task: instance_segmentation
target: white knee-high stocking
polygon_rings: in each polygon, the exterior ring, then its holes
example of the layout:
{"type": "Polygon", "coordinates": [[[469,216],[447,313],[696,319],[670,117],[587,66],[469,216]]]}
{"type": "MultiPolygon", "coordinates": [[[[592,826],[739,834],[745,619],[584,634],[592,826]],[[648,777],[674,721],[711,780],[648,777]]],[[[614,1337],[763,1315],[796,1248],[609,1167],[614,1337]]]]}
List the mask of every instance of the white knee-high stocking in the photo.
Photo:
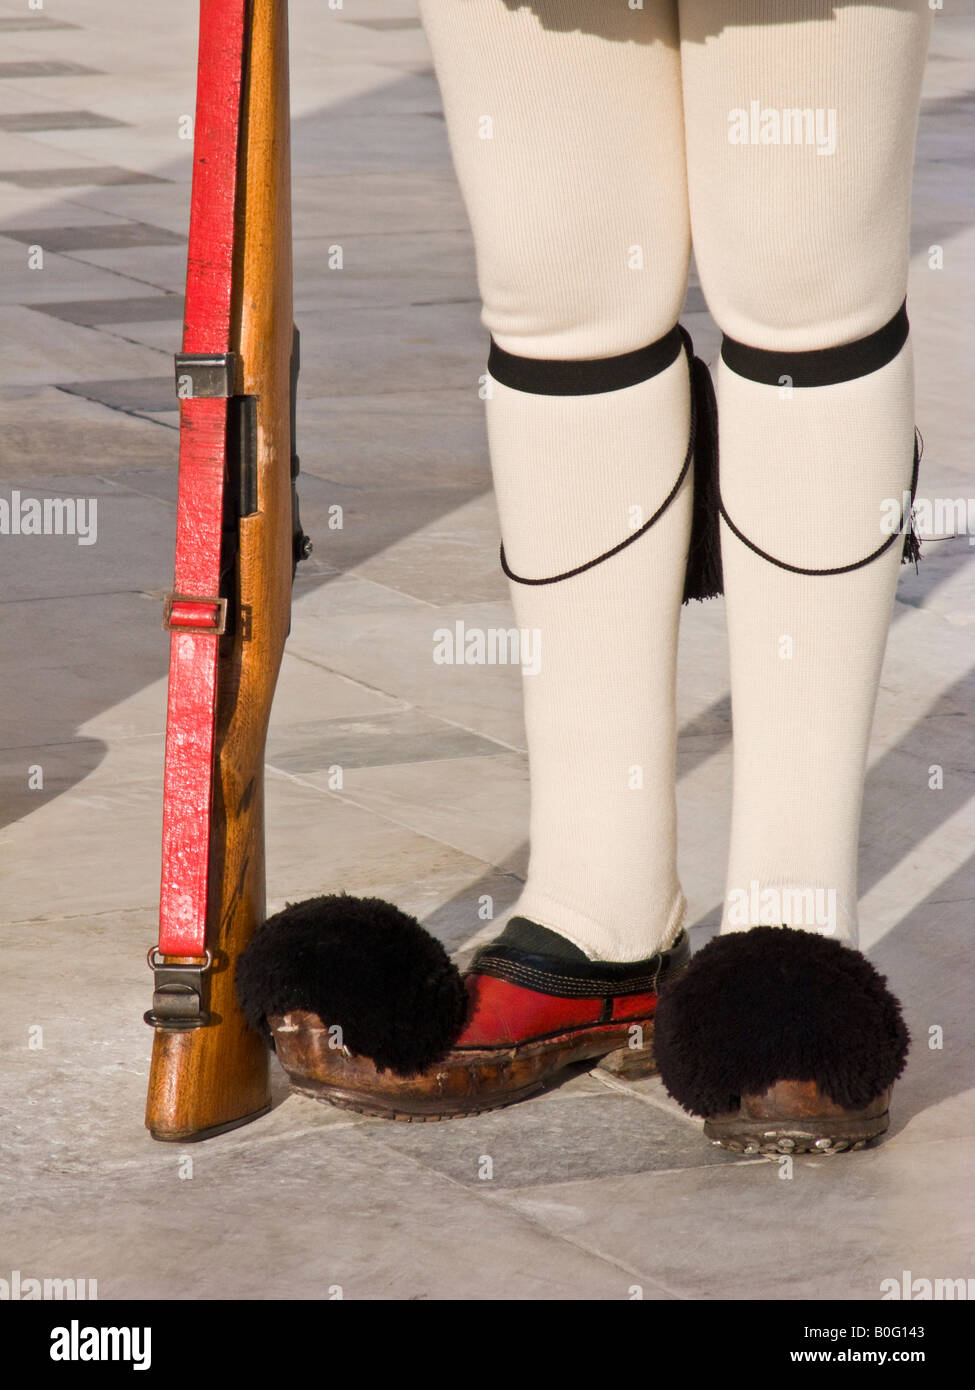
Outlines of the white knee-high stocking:
{"type": "MultiPolygon", "coordinates": [[[[419,0],[444,102],[450,146],[474,234],[484,324],[509,362],[486,405],[492,464],[508,564],[521,578],[550,578],[609,550],[661,504],[678,473],[688,438],[687,364],[607,386],[605,361],[659,340],[677,319],[688,261],[684,144],[695,247],[704,292],[731,349],[717,367],[723,504],[743,536],[793,570],[761,557],[721,522],[735,730],[735,794],[724,930],[775,918],[855,937],[857,835],[867,743],[899,563],[899,541],[867,565],[846,569],[880,547],[886,500],[900,498],[912,475],[914,409],[909,339],[838,356],[818,377],[804,356],[867,340],[892,320],[905,295],[911,166],[929,13],[926,1],[834,7],[830,0],[742,0],[731,15],[725,0],[679,0],[680,44],[670,3],[634,10],[593,0],[419,0]],[[517,362],[591,363],[593,384],[566,395],[534,387],[517,362]],[[799,920],[811,889],[830,921],[799,920]]],[[[683,907],[674,867],[673,664],[691,498],[687,485],[648,532],[600,564],[553,585],[512,584],[517,623],[541,632],[542,670],[526,678],[525,705],[533,794],[531,871],[518,909],[601,958],[634,959],[670,940],[683,907]]]]}
{"type": "MultiPolygon", "coordinates": [[[[911,173],[919,94],[930,14],[925,1],[836,8],[826,0],[745,0],[731,25],[722,0],[681,0],[682,64],[693,233],[697,263],[710,310],[729,338],[717,369],[721,490],[728,515],[747,538],[778,559],[804,569],[842,568],[872,554],[884,541],[885,499],[899,499],[912,480],[914,447],[914,401],[910,342],[900,330],[870,341],[896,314],[906,292],[911,173]]],[[[857,840],[868,739],[903,545],[900,537],[873,562],[841,574],[798,575],[757,556],[722,521],[722,550],[730,648],[734,737],[734,791],[732,837],[722,930],[770,922],[817,928],[856,941],[857,840]]]]}
{"type": "MultiPolygon", "coordinates": [[[[531,779],[531,857],[529,875],[516,911],[568,937],[594,957],[612,960],[639,959],[670,943],[681,923],[684,905],[675,867],[675,657],[690,521],[690,477],[677,496],[647,531],[585,572],[548,585],[512,584],[516,623],[540,634],[541,669],[523,680],[531,779]]],[[[593,559],[628,538],[657,512],[677,480],[687,451],[690,410],[687,361],[683,351],[661,374],[626,388],[594,395],[556,397],[518,392],[496,384],[487,408],[506,562],[517,575],[551,577],[593,559]]]]}
{"type": "MultiPolygon", "coordinates": [[[[670,6],[651,12],[607,7],[598,0],[553,0],[541,14],[496,0],[421,0],[420,9],[441,88],[452,155],[473,230],[485,324],[506,364],[486,403],[491,460],[507,564],[521,578],[547,578],[581,566],[633,536],[669,496],[686,456],[690,414],[687,360],[679,346],[665,369],[621,368],[620,355],[637,353],[673,329],[684,296],[689,249],[676,24],[670,6]],[[555,394],[531,367],[546,360],[576,368],[573,394],[555,394]]],[[[675,865],[675,654],[690,517],[691,478],[651,528],[601,563],[554,584],[511,583],[517,625],[540,633],[541,669],[523,680],[531,781],[531,856],[528,878],[516,911],[570,939],[595,959],[638,960],[673,940],[685,909],[675,865]]]]}

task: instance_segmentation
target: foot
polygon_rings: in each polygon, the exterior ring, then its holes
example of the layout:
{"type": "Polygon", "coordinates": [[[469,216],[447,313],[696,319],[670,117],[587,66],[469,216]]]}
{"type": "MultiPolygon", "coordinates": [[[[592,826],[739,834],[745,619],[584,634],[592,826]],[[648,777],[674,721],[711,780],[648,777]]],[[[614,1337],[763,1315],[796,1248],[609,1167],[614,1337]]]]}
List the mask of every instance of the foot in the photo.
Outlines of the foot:
{"type": "Polygon", "coordinates": [[[658,1067],[666,1089],[688,1112],[705,1118],[705,1133],[715,1144],[743,1153],[835,1152],[863,1147],[887,1129],[891,1087],[905,1067],[909,1038],[897,1002],[878,973],[860,952],[835,940],[795,928],[766,926],[715,938],[696,955],[686,971],[663,990],[655,1026],[658,1067]]]}
{"type": "MultiPolygon", "coordinates": [[[[479,950],[461,984],[466,1001],[461,1025],[427,1065],[403,1064],[359,1030],[354,1040],[341,1020],[363,1015],[363,997],[340,996],[314,1009],[310,992],[280,987],[281,966],[294,957],[293,949],[273,962],[276,990],[250,988],[252,1013],[257,998],[278,1055],[296,1091],[360,1113],[392,1119],[433,1120],[477,1113],[523,1100],[564,1078],[576,1064],[596,1059],[619,1075],[634,1077],[654,1071],[652,1040],[658,988],[685,964],[690,955],[686,932],[668,949],[641,961],[622,963],[595,962],[558,934],[523,918],[513,918],[499,939],[479,950]]],[[[412,1029],[414,1018],[430,1014],[416,990],[408,990],[412,1003],[404,1011],[402,975],[387,981],[386,1011],[398,1017],[398,1031],[412,1029]]],[[[323,899],[318,902],[344,903],[346,916],[358,899],[323,899]]],[[[405,918],[386,903],[386,912],[405,918]]]]}

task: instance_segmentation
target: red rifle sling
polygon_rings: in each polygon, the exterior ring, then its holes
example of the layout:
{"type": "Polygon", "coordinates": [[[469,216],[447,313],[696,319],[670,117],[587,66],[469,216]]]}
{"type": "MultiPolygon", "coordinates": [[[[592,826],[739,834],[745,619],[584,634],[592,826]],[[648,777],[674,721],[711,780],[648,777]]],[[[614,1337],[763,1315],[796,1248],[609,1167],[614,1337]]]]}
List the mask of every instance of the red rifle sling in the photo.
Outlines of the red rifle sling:
{"type": "MultiPolygon", "coordinates": [[[[213,793],[218,650],[227,605],[219,597],[222,528],[227,457],[228,397],[181,393],[177,522],[173,593],[167,603],[166,623],[171,633],[164,784],[159,950],[163,955],[202,957],[206,952],[207,887],[213,793]]],[[[241,134],[247,0],[201,0],[197,91],[183,353],[225,357],[230,351],[235,219],[241,134]]]]}

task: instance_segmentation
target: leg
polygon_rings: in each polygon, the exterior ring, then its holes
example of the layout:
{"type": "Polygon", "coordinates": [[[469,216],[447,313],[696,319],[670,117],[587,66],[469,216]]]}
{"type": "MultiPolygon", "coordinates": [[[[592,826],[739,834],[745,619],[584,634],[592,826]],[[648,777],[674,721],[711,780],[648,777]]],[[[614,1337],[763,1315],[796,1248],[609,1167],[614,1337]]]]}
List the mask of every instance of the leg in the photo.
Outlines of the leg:
{"type": "Polygon", "coordinates": [[[925,0],[834,6],[831,0],[746,0],[730,15],[722,0],[680,0],[683,81],[693,235],[702,287],[725,338],[718,370],[722,554],[729,633],[734,734],[733,823],[722,930],[661,1000],[656,1022],[657,1055],[664,1083],[688,1110],[707,1117],[710,1137],[744,1151],[857,1148],[886,1129],[890,1087],[904,1066],[908,1042],[898,1004],[868,961],[856,951],[857,841],[868,739],[904,541],[882,529],[886,499],[901,499],[914,471],[914,413],[911,347],[904,315],[914,140],[930,11],[925,0]]]}
{"type": "MultiPolygon", "coordinates": [[[[512,574],[535,581],[572,570],[616,546],[653,515],[677,479],[689,441],[688,368],[681,352],[662,369],[649,363],[624,378],[613,358],[643,350],[675,326],[684,295],[689,251],[676,23],[669,3],[635,10],[591,0],[537,0],[524,8],[499,0],[420,0],[420,10],[441,86],[452,156],[473,231],[485,326],[494,340],[487,382],[486,421],[506,559],[512,574]],[[571,394],[556,382],[559,363],[572,369],[571,394]]],[[[680,928],[684,905],[675,866],[675,657],[691,502],[689,483],[654,525],[625,549],[578,575],[551,584],[511,583],[517,625],[541,634],[541,670],[523,679],[532,788],[530,870],[517,912],[569,939],[593,959],[633,961],[669,944],[680,928]]]]}
{"type": "MultiPolygon", "coordinates": [[[[911,340],[836,358],[828,385],[801,386],[811,362],[801,354],[866,339],[890,321],[906,297],[913,148],[930,11],[924,0],[834,8],[830,0],[795,0],[785,22],[779,0],[748,0],[733,26],[722,27],[722,0],[682,0],[682,54],[693,236],[704,293],[720,328],[746,350],[725,347],[718,371],[721,494],[728,513],[744,535],[770,554],[803,569],[830,570],[869,556],[882,543],[883,500],[902,498],[913,469],[914,408],[911,340]],[[782,111],[819,108],[821,145],[794,142],[798,128],[782,111]],[[753,143],[752,103],[779,116],[779,143],[753,143]]],[[[901,545],[846,573],[810,576],[780,569],[754,553],[723,522],[721,538],[729,630],[734,728],[734,807],[723,931],[766,921],[814,925],[855,943],[857,840],[868,739],[899,568],[901,545]],[[812,902],[816,921],[801,918],[812,902]]],[[[758,138],[776,133],[771,115],[758,124],[758,138]]]]}

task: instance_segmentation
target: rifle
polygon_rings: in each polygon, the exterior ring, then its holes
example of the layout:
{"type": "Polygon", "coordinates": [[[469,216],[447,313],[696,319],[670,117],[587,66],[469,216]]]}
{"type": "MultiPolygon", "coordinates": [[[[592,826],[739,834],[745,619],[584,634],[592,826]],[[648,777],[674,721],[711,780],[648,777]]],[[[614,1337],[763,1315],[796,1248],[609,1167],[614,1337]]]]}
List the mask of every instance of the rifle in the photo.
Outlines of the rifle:
{"type": "Polygon", "coordinates": [[[202,0],[184,338],[175,363],[181,414],[175,581],[163,613],[170,643],[159,942],[148,952],[156,987],[146,1021],[155,1028],[145,1123],[155,1139],[185,1142],[205,1138],[257,1118],[270,1107],[267,1043],[244,1021],[233,986],[236,961],[265,915],[263,763],[272,698],[290,624],[291,589],[296,563],[311,550],[298,517],[294,434],[299,339],[293,323],[287,3],[280,0],[202,0]]]}

